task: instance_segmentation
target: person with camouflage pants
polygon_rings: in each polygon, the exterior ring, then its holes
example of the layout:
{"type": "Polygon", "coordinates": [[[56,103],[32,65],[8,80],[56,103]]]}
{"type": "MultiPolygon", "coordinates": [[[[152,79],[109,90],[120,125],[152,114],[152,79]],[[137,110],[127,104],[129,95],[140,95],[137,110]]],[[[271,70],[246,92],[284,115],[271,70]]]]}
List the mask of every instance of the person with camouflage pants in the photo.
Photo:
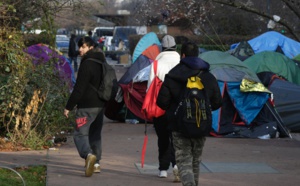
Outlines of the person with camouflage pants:
{"type": "Polygon", "coordinates": [[[211,105],[211,110],[217,110],[222,104],[222,99],[220,89],[217,81],[213,74],[209,73],[209,64],[200,58],[198,58],[199,50],[197,44],[190,42],[182,44],[181,53],[181,60],[178,65],[171,69],[167,75],[166,73],[165,79],[159,92],[156,103],[161,108],[165,110],[171,128],[173,140],[173,144],[175,151],[175,155],[176,163],[178,167],[181,181],[183,186],[198,186],[199,174],[200,171],[199,166],[200,166],[202,153],[206,138],[204,136],[195,138],[183,136],[179,129],[174,112],[176,111],[179,101],[182,96],[182,91],[186,85],[188,77],[198,75],[200,71],[204,72],[198,77],[200,77],[206,93],[211,105]]]}
{"type": "Polygon", "coordinates": [[[175,151],[175,156],[181,179],[183,185],[188,186],[193,186],[195,185],[191,183],[194,182],[196,186],[198,185],[199,173],[200,172],[199,167],[201,162],[201,158],[202,152],[206,138],[205,137],[199,138],[187,138],[183,137],[181,133],[177,132],[173,132],[173,143],[175,151]]]}

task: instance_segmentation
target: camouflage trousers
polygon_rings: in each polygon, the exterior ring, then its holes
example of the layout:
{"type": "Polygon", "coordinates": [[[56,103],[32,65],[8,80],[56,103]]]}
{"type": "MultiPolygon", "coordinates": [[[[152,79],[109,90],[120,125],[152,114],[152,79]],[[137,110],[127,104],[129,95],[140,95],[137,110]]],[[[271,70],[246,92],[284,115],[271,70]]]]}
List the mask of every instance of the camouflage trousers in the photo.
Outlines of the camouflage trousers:
{"type": "Polygon", "coordinates": [[[181,133],[177,132],[172,132],[173,140],[173,144],[175,149],[175,153],[176,163],[178,167],[181,180],[183,186],[198,186],[199,175],[200,171],[200,167],[202,152],[206,138],[205,137],[201,138],[188,138],[184,137],[181,133]]]}

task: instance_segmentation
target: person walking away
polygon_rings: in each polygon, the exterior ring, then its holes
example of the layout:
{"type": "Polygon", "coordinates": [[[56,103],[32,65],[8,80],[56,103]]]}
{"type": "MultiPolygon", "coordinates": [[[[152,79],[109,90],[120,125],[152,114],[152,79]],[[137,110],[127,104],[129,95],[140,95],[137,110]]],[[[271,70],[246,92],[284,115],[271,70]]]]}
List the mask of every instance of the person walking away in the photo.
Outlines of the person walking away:
{"type": "Polygon", "coordinates": [[[183,186],[198,186],[199,172],[199,166],[201,162],[201,158],[202,152],[206,138],[205,137],[195,138],[184,137],[179,131],[176,121],[174,121],[174,113],[180,100],[182,91],[185,89],[187,82],[187,78],[198,75],[203,83],[205,92],[210,102],[212,111],[218,109],[222,104],[222,100],[220,90],[216,79],[209,71],[210,65],[202,59],[198,58],[199,50],[197,45],[192,42],[187,42],[182,45],[181,52],[181,58],[180,63],[171,70],[166,76],[157,98],[157,105],[166,111],[166,114],[170,121],[175,151],[176,162],[178,167],[181,180],[183,186]],[[200,70],[202,72],[199,76],[200,70]]]}
{"type": "Polygon", "coordinates": [[[71,34],[69,45],[69,49],[68,52],[69,60],[72,67],[72,63],[74,62],[74,68],[73,66],[74,72],[77,72],[78,70],[78,65],[77,60],[78,52],[76,40],[76,36],[75,34],[71,34]]]}
{"type": "MultiPolygon", "coordinates": [[[[167,171],[169,168],[170,164],[172,164],[175,183],[180,181],[178,170],[175,159],[175,152],[173,146],[172,138],[172,134],[168,126],[169,126],[168,121],[166,115],[164,115],[156,118],[153,118],[153,122],[154,126],[158,139],[158,148],[159,156],[158,154],[159,166],[159,172],[158,176],[161,178],[167,178],[167,171]]],[[[171,35],[167,35],[162,38],[162,52],[156,57],[157,63],[157,75],[160,80],[164,81],[165,75],[175,66],[179,63],[180,59],[180,55],[176,51],[176,43],[174,37],[170,36],[171,35]]],[[[147,87],[147,91],[155,76],[154,71],[153,63],[152,63],[149,77],[147,87]]]]}
{"type": "Polygon", "coordinates": [[[64,114],[67,118],[70,111],[76,107],[76,115],[75,113],[76,124],[73,136],[77,150],[81,158],[85,159],[85,176],[89,177],[95,172],[100,172],[100,163],[102,152],[102,142],[101,133],[103,125],[104,109],[105,102],[99,99],[97,92],[93,90],[92,85],[95,87],[99,87],[101,83],[101,78],[102,66],[91,59],[99,60],[103,62],[106,62],[104,54],[100,49],[94,48],[94,41],[89,37],[83,37],[78,41],[79,53],[82,59],[78,72],[76,83],[65,107],[64,114]]]}

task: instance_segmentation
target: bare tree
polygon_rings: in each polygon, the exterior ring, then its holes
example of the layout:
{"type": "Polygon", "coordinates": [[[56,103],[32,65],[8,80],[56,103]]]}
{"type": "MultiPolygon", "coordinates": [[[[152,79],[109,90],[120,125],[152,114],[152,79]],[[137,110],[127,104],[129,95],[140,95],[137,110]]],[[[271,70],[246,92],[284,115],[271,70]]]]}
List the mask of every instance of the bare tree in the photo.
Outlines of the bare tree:
{"type": "MultiPolygon", "coordinates": [[[[235,34],[243,29],[244,25],[249,27],[250,24],[246,24],[242,25],[240,21],[233,22],[234,16],[231,19],[226,16],[231,14],[230,10],[227,10],[227,15],[223,8],[218,4],[205,0],[169,0],[165,1],[159,0],[145,0],[135,4],[135,15],[136,19],[142,20],[147,26],[154,25],[164,24],[166,25],[179,27],[184,35],[185,33],[192,34],[200,34],[206,37],[213,43],[218,45],[222,43],[220,39],[213,39],[212,36],[226,33],[229,34],[235,34]],[[222,13],[225,13],[223,16],[222,13]],[[234,26],[234,28],[230,28],[234,26]]],[[[244,34],[247,31],[243,31],[244,34]]],[[[237,19],[241,17],[236,17],[237,19]]]]}
{"type": "Polygon", "coordinates": [[[300,8],[299,1],[291,0],[270,0],[266,1],[256,0],[240,0],[238,1],[232,0],[155,0],[145,0],[141,1],[132,1],[135,18],[147,25],[162,24],[179,26],[181,29],[190,30],[198,30],[202,35],[221,34],[239,34],[244,35],[262,32],[267,30],[267,24],[269,20],[273,20],[273,15],[277,15],[282,18],[277,22],[278,27],[288,31],[288,34],[297,40],[299,40],[299,36],[297,32],[300,28],[297,24],[299,21],[300,8]]]}
{"type": "MultiPolygon", "coordinates": [[[[255,14],[268,19],[273,20],[273,15],[280,15],[281,18],[277,23],[285,27],[288,31],[296,40],[300,41],[300,35],[296,32],[295,20],[290,18],[292,17],[287,15],[289,14],[293,14],[292,18],[297,18],[298,20],[296,23],[299,22],[300,16],[300,5],[299,1],[291,0],[277,0],[276,2],[276,6],[282,8],[277,12],[272,15],[267,12],[262,10],[257,7],[253,7],[253,3],[249,3],[249,1],[244,1],[244,2],[232,0],[211,0],[212,2],[222,4],[229,6],[255,14]]],[[[263,3],[260,1],[256,1],[256,3],[263,3]]]]}
{"type": "Polygon", "coordinates": [[[93,19],[96,19],[92,16],[102,9],[103,11],[104,3],[102,2],[108,2],[107,0],[103,1],[99,0],[50,0],[46,1],[42,0],[4,0],[6,4],[12,4],[16,9],[16,15],[18,19],[15,26],[20,29],[22,25],[28,26],[34,29],[38,28],[40,29],[47,30],[47,32],[55,33],[57,28],[63,26],[74,25],[86,28],[94,22],[93,19]]]}

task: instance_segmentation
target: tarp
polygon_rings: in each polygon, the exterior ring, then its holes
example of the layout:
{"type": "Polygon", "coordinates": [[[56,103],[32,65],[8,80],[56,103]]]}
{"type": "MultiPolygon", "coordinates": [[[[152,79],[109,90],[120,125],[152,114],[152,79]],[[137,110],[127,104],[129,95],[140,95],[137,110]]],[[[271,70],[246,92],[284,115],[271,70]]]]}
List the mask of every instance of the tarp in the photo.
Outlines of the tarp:
{"type": "Polygon", "coordinates": [[[247,41],[243,41],[239,43],[236,48],[230,51],[229,51],[231,55],[235,56],[236,57],[242,61],[243,61],[249,57],[255,54],[254,53],[254,52],[252,48],[248,42],[247,41]]]}
{"type": "Polygon", "coordinates": [[[250,57],[243,62],[246,66],[254,72],[256,73],[265,72],[272,72],[284,78],[293,83],[300,85],[300,69],[298,65],[291,59],[282,54],[275,52],[268,51],[264,51],[256,54],[250,57]]]}
{"type": "Polygon", "coordinates": [[[71,67],[70,63],[67,58],[63,56],[60,52],[53,49],[49,48],[49,46],[42,44],[37,44],[27,47],[24,51],[29,54],[33,57],[33,64],[36,65],[42,64],[46,63],[51,62],[55,65],[55,70],[56,68],[58,72],[60,77],[63,81],[65,81],[72,87],[75,81],[75,78],[74,73],[71,67]]]}
{"type": "MultiPolygon", "coordinates": [[[[279,46],[285,55],[289,58],[291,58],[291,59],[300,54],[300,43],[281,34],[281,33],[274,31],[269,31],[265,33],[264,33],[259,36],[248,41],[253,50],[256,54],[265,51],[277,51],[279,46]]],[[[231,45],[231,49],[233,49],[238,46],[239,42],[235,44],[231,45]]]]}

